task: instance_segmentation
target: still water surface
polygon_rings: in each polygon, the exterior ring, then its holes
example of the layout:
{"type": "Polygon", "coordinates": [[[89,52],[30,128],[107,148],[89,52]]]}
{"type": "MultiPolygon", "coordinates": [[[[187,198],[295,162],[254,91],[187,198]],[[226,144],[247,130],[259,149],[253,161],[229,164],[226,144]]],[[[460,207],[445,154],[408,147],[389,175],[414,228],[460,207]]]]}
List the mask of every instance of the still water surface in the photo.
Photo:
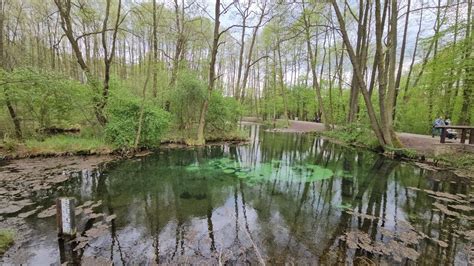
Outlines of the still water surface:
{"type": "MultiPolygon", "coordinates": [[[[33,229],[34,237],[22,250],[22,257],[10,259],[38,265],[63,262],[67,260],[77,262],[86,257],[97,256],[112,259],[116,264],[193,263],[240,263],[359,264],[371,262],[386,264],[446,264],[467,265],[469,252],[473,248],[467,232],[473,232],[471,202],[472,190],[469,183],[462,182],[448,173],[426,171],[413,165],[384,158],[374,153],[347,148],[309,135],[265,132],[254,126],[249,129],[250,143],[246,145],[223,145],[182,149],[164,149],[150,156],[118,162],[93,172],[85,171],[78,173],[64,185],[62,192],[53,191],[41,204],[49,207],[59,195],[74,196],[78,201],[78,205],[88,201],[102,201],[102,205],[94,209],[97,213],[116,216],[99,236],[87,242],[84,248],[71,251],[74,247],[58,245],[54,217],[44,219],[28,218],[28,222],[33,229]],[[458,205],[465,205],[464,210],[455,210],[447,215],[445,210],[434,207],[433,203],[447,206],[454,202],[458,205]],[[440,192],[448,192],[456,197],[451,198],[440,192]]],[[[80,231],[86,230],[101,217],[80,225],[80,231]]]]}

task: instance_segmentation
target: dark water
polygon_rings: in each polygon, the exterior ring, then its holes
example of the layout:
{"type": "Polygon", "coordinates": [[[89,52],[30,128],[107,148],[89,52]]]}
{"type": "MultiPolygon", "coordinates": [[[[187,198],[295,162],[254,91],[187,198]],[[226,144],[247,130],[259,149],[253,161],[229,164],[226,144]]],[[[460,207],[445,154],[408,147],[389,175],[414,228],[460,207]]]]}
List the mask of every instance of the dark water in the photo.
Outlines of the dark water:
{"type": "MultiPolygon", "coordinates": [[[[246,146],[214,146],[191,149],[165,150],[144,158],[122,161],[95,172],[83,171],[64,185],[64,192],[53,192],[42,205],[49,206],[59,194],[73,196],[80,202],[102,200],[103,204],[95,211],[118,215],[101,236],[90,241],[86,247],[73,252],[61,245],[62,260],[80,261],[83,257],[98,256],[112,259],[116,264],[191,263],[235,263],[362,264],[366,263],[411,264],[446,264],[465,265],[469,263],[469,249],[473,248],[467,233],[473,231],[472,210],[459,210],[449,216],[435,207],[432,203],[453,204],[440,191],[448,192],[469,208],[472,190],[469,183],[459,181],[448,173],[432,172],[407,164],[385,158],[373,153],[346,148],[308,135],[264,132],[253,126],[249,132],[253,140],[246,146]],[[415,188],[431,190],[431,194],[415,188]]],[[[38,265],[60,262],[60,250],[55,229],[55,218],[29,218],[28,222],[34,229],[32,240],[22,249],[21,256],[9,259],[38,265]]]]}

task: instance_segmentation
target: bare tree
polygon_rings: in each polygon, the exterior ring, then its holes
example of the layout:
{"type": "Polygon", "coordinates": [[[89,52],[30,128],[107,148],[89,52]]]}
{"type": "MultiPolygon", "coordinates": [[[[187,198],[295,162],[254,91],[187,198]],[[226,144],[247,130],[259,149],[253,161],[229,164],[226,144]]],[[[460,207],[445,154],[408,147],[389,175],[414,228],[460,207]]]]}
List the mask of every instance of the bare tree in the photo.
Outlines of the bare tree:
{"type": "Polygon", "coordinates": [[[201,145],[205,144],[205,135],[204,137],[206,122],[206,116],[210,99],[215,86],[216,76],[216,72],[215,68],[217,55],[219,48],[223,43],[219,41],[222,35],[230,29],[231,27],[221,31],[220,28],[220,19],[222,15],[228,11],[230,5],[226,6],[222,5],[220,0],[216,0],[214,12],[214,26],[212,46],[211,45],[210,56],[209,70],[208,81],[207,98],[203,102],[201,110],[197,134],[196,145],[201,145]]]}
{"type": "Polygon", "coordinates": [[[74,31],[71,14],[72,5],[71,0],[54,0],[59,12],[61,19],[61,26],[73,50],[79,65],[84,73],[88,83],[93,89],[96,94],[94,98],[95,104],[95,114],[99,124],[104,125],[106,124],[107,120],[104,113],[104,109],[107,103],[109,93],[110,71],[113,59],[115,54],[117,34],[119,29],[119,25],[124,21],[125,17],[121,17],[121,0],[118,1],[117,14],[112,32],[112,38],[111,47],[109,51],[107,32],[108,30],[108,21],[110,12],[111,0],[106,0],[106,8],[105,15],[102,26],[101,32],[88,33],[91,34],[101,34],[104,59],[104,78],[101,90],[97,77],[92,74],[90,67],[86,62],[79,44],[80,36],[75,36],[74,31]]]}

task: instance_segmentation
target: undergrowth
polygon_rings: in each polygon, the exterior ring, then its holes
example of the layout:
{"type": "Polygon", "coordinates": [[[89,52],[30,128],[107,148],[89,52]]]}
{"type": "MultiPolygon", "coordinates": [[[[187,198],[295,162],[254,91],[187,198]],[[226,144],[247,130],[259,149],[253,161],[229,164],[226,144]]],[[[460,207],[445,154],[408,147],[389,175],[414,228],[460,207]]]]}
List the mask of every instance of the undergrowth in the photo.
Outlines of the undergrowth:
{"type": "Polygon", "coordinates": [[[469,169],[473,171],[474,171],[474,154],[464,153],[459,153],[457,154],[445,154],[437,156],[434,157],[435,161],[441,162],[450,166],[457,168],[469,169]]]}
{"type": "Polygon", "coordinates": [[[271,129],[282,128],[287,128],[289,125],[286,120],[265,120],[264,122],[263,120],[263,125],[267,128],[273,128],[271,129]]]}
{"type": "Polygon", "coordinates": [[[321,132],[322,135],[338,140],[348,144],[358,146],[363,146],[375,150],[380,146],[372,130],[357,124],[353,124],[346,126],[341,126],[331,131],[327,131],[321,132]]]}
{"type": "Polygon", "coordinates": [[[3,229],[0,229],[0,255],[3,255],[13,243],[14,241],[14,234],[12,231],[3,229]]]}
{"type": "Polygon", "coordinates": [[[58,135],[54,136],[48,137],[43,140],[26,140],[25,143],[26,147],[32,152],[37,153],[56,153],[71,152],[86,151],[111,150],[114,148],[109,144],[107,144],[104,140],[100,138],[90,137],[76,136],[66,135],[58,135]]]}

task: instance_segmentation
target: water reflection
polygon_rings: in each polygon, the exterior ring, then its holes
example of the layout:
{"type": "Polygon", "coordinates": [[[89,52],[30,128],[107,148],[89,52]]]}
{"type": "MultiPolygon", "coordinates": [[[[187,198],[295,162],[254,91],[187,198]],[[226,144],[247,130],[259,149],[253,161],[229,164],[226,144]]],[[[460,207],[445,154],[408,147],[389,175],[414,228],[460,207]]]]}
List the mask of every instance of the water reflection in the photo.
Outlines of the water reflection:
{"type": "MultiPolygon", "coordinates": [[[[194,149],[166,150],[145,158],[122,161],[100,171],[81,173],[65,185],[65,194],[74,196],[82,202],[89,200],[102,200],[101,213],[118,215],[111,223],[108,234],[98,237],[77,254],[79,261],[86,256],[99,256],[111,259],[118,264],[153,263],[330,263],[387,262],[414,262],[397,256],[396,252],[381,255],[363,248],[352,248],[346,235],[351,232],[361,232],[368,235],[373,243],[393,244],[390,234],[403,235],[407,229],[427,236],[408,246],[417,252],[415,260],[421,264],[467,264],[469,242],[458,232],[473,230],[471,212],[457,217],[447,216],[432,206],[436,199],[425,192],[415,189],[425,189],[469,196],[471,192],[470,184],[455,181],[444,173],[435,173],[387,159],[372,153],[347,148],[307,135],[264,132],[254,125],[249,131],[252,141],[245,146],[212,146],[194,149]],[[230,157],[230,163],[259,174],[259,179],[253,182],[218,169],[204,170],[211,160],[230,157]],[[316,165],[333,173],[331,178],[307,182],[300,177],[308,171],[304,165],[316,165]]],[[[35,226],[38,234],[49,235],[54,234],[54,220],[47,220],[43,226],[35,226]]],[[[58,248],[38,241],[40,249],[55,253],[58,248]]],[[[46,261],[56,262],[56,257],[42,257],[46,261]]]]}

